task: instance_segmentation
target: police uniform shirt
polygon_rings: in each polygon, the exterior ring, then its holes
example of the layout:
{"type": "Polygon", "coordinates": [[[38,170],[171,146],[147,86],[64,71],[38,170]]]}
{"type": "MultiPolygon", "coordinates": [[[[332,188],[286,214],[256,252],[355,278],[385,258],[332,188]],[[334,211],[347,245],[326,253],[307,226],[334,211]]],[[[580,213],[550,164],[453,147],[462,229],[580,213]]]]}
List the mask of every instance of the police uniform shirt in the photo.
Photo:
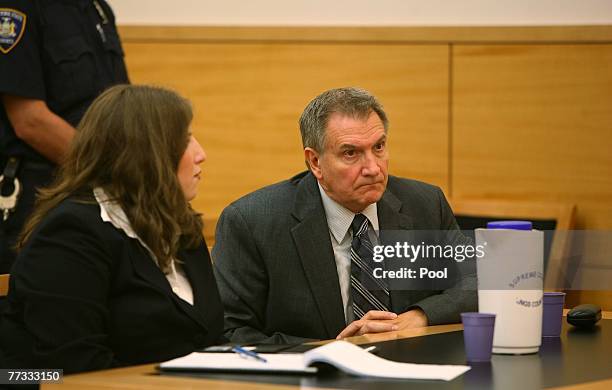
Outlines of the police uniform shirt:
{"type": "MultiPolygon", "coordinates": [[[[44,100],[50,109],[75,127],[91,103],[103,90],[115,84],[128,82],[123,53],[115,25],[115,18],[109,5],[103,0],[0,0],[0,94],[44,100]]],[[[0,108],[0,158],[18,154],[30,160],[39,161],[44,158],[17,138],[2,104],[0,108]]]]}

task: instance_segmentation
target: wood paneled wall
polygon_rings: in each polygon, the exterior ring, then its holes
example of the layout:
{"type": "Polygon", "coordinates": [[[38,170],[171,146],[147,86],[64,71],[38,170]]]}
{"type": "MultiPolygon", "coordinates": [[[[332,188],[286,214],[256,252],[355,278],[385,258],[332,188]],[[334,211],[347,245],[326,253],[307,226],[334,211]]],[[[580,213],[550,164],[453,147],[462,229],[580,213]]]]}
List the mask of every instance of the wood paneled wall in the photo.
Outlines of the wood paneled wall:
{"type": "MultiPolygon", "coordinates": [[[[208,154],[203,182],[193,206],[213,220],[227,204],[252,190],[287,178],[305,168],[297,121],[307,102],[322,91],[333,87],[355,85],[368,89],[381,99],[390,117],[391,174],[419,179],[442,186],[448,196],[569,202],[577,205],[577,228],[612,230],[612,26],[585,27],[395,28],[281,28],[120,27],[132,82],[157,84],[172,87],[191,100],[195,109],[193,130],[208,154]]],[[[587,262],[593,271],[582,276],[586,283],[593,275],[612,281],[612,243],[602,243],[592,250],[586,242],[587,262]]],[[[594,302],[607,294],[595,293],[581,297],[576,293],[570,299],[574,303],[583,298],[594,302]]],[[[600,303],[612,310],[609,293],[600,303]]]]}
{"type": "MultiPolygon", "coordinates": [[[[565,202],[577,205],[577,229],[612,229],[612,44],[582,44],[568,43],[551,45],[534,44],[492,45],[457,45],[453,51],[453,136],[451,181],[453,196],[460,198],[481,197],[565,202]]],[[[606,239],[599,234],[587,234],[574,241],[574,253],[581,253],[581,271],[577,273],[575,282],[580,288],[599,289],[612,287],[612,230],[606,239]]],[[[598,302],[608,309],[612,308],[611,294],[573,292],[568,295],[569,307],[581,301],[598,302]]]]}
{"type": "Polygon", "coordinates": [[[357,85],[367,89],[380,97],[391,117],[391,148],[393,172],[403,176],[416,176],[445,187],[448,181],[448,49],[441,45],[397,45],[389,46],[354,44],[238,43],[132,43],[128,41],[124,44],[131,80],[137,83],[154,83],[170,86],[191,100],[195,109],[193,131],[207,152],[208,160],[203,166],[204,179],[194,206],[210,215],[218,215],[229,202],[262,186],[286,179],[305,168],[298,122],[302,110],[311,99],[324,90],[338,86],[357,85]]]}

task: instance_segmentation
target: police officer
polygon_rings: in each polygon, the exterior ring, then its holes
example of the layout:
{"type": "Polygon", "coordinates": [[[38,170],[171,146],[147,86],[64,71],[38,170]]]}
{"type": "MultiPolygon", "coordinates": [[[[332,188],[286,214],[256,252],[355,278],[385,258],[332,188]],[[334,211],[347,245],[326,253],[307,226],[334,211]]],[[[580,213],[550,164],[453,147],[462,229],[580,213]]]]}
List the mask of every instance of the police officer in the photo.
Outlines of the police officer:
{"type": "Polygon", "coordinates": [[[114,15],[109,5],[103,0],[0,0],[0,176],[2,180],[0,184],[0,273],[8,273],[15,257],[13,247],[17,237],[34,204],[36,189],[51,182],[55,168],[65,156],[77,125],[85,111],[97,95],[111,85],[129,82],[123,58],[123,52],[116,29],[114,15]]]}

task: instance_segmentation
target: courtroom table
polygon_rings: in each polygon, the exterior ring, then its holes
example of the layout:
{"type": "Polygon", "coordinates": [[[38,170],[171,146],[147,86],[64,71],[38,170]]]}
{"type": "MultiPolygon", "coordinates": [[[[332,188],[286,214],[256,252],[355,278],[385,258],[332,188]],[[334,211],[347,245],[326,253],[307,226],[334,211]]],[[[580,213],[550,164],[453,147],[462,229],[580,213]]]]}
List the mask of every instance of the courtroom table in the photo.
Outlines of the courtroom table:
{"type": "MultiPolygon", "coordinates": [[[[162,389],[191,388],[252,390],[267,389],[327,388],[354,389],[515,389],[525,390],[545,388],[581,390],[592,389],[612,389],[612,314],[606,311],[603,318],[594,329],[586,331],[575,328],[564,322],[561,338],[544,339],[539,354],[517,356],[494,355],[490,363],[472,365],[471,370],[450,382],[393,380],[353,377],[334,370],[315,376],[255,374],[184,373],[160,375],[152,364],[65,376],[62,384],[47,384],[40,387],[44,389],[162,389]]],[[[357,344],[377,345],[379,356],[402,362],[445,364],[466,364],[462,328],[460,324],[446,325],[354,337],[346,339],[357,344]]]]}

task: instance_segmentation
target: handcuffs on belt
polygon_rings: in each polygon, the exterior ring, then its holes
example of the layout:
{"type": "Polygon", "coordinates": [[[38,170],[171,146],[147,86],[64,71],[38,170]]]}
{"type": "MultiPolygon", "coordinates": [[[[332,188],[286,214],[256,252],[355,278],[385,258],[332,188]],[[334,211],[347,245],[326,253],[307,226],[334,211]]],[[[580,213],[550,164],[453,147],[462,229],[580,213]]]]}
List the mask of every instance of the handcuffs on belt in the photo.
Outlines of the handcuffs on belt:
{"type": "Polygon", "coordinates": [[[9,157],[9,158],[5,167],[2,175],[0,175],[0,213],[2,213],[2,220],[5,221],[8,219],[10,213],[15,210],[21,191],[21,184],[16,176],[20,161],[19,157],[9,157]],[[7,196],[2,195],[2,189],[5,184],[5,180],[8,182],[13,181],[14,188],[11,194],[7,196]]]}

